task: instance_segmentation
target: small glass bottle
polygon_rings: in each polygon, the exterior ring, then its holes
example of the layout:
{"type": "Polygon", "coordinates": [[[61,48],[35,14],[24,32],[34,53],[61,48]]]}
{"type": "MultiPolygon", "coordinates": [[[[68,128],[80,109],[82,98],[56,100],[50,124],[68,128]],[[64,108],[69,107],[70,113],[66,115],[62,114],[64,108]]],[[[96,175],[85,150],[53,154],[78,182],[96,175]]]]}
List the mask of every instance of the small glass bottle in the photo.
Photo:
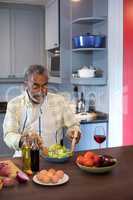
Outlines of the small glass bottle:
{"type": "Polygon", "coordinates": [[[26,171],[31,170],[31,162],[30,149],[30,145],[28,140],[26,136],[25,136],[23,140],[23,143],[21,148],[22,152],[23,167],[23,171],[26,171]]]}
{"type": "Polygon", "coordinates": [[[85,111],[85,101],[83,92],[81,92],[81,97],[79,101],[78,100],[77,109],[78,113],[86,112],[85,111]]]}
{"type": "Polygon", "coordinates": [[[94,93],[91,93],[89,96],[89,112],[95,112],[96,110],[96,98],[94,93]]]}
{"type": "Polygon", "coordinates": [[[39,171],[39,147],[37,141],[37,139],[34,139],[32,142],[30,153],[31,157],[31,169],[34,173],[35,172],[39,171]]]}

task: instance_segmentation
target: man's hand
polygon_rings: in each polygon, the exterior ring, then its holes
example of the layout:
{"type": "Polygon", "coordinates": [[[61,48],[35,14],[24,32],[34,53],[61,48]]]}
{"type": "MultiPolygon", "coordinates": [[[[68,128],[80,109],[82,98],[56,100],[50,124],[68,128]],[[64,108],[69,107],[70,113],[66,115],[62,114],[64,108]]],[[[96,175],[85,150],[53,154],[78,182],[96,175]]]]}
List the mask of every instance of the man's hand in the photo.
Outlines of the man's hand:
{"type": "Polygon", "coordinates": [[[19,147],[21,148],[25,139],[26,137],[26,139],[29,143],[31,145],[33,140],[36,139],[38,145],[40,149],[44,147],[42,146],[44,146],[42,137],[40,136],[36,133],[33,132],[29,134],[25,133],[26,134],[22,135],[19,143],[19,147]]]}
{"type": "Polygon", "coordinates": [[[41,136],[40,137],[37,133],[33,133],[29,135],[29,140],[31,145],[32,143],[32,142],[35,138],[40,149],[43,145],[43,140],[41,136]]]}
{"type": "Polygon", "coordinates": [[[78,143],[81,137],[81,133],[79,131],[77,132],[74,130],[73,130],[69,132],[67,136],[68,139],[72,142],[72,141],[75,136],[75,131],[76,133],[76,139],[75,137],[76,141],[76,145],[78,143]]]}

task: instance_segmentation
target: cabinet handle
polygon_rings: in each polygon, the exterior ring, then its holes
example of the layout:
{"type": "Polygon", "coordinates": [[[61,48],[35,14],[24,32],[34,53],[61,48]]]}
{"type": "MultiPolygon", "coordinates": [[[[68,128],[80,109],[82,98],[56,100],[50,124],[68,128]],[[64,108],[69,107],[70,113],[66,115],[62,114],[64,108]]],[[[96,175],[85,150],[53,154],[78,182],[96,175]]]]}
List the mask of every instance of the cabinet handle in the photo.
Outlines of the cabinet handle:
{"type": "Polygon", "coordinates": [[[54,46],[57,46],[57,43],[54,43],[54,46]]]}
{"type": "Polygon", "coordinates": [[[8,75],[8,78],[15,78],[17,76],[13,75],[8,75]]]}

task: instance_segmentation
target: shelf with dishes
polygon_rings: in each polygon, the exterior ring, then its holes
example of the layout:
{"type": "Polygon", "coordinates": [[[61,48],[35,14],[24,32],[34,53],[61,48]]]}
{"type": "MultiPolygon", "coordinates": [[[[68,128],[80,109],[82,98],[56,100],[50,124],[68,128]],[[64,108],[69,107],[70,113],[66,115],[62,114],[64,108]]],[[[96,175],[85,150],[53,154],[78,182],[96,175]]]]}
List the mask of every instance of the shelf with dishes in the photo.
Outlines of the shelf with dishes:
{"type": "Polygon", "coordinates": [[[76,48],[72,49],[72,52],[77,52],[90,51],[105,51],[107,49],[105,48],[76,48]]]}
{"type": "Polygon", "coordinates": [[[103,77],[98,78],[98,77],[84,78],[76,77],[78,78],[73,77],[71,78],[71,82],[72,84],[83,85],[106,85],[106,79],[107,78],[103,77]]]}
{"type": "Polygon", "coordinates": [[[101,69],[103,68],[97,67],[90,65],[90,67],[84,66],[83,66],[80,68],[75,69],[75,67],[72,68],[74,68],[72,72],[71,82],[72,84],[87,85],[105,85],[106,83],[106,77],[104,73],[106,72],[101,69]]]}
{"type": "Polygon", "coordinates": [[[82,18],[79,18],[72,21],[72,24],[76,23],[79,24],[85,24],[92,23],[93,24],[103,22],[106,20],[106,17],[86,17],[82,18]]]}
{"type": "Polygon", "coordinates": [[[106,17],[92,17],[94,16],[90,17],[78,18],[72,21],[72,47],[71,51],[72,55],[72,73],[71,82],[72,84],[87,85],[106,85],[107,83],[107,30],[107,23],[106,17]],[[91,68],[88,75],[85,72],[85,76],[79,76],[78,72],[82,66],[97,66],[95,70],[95,71],[91,68]]]}

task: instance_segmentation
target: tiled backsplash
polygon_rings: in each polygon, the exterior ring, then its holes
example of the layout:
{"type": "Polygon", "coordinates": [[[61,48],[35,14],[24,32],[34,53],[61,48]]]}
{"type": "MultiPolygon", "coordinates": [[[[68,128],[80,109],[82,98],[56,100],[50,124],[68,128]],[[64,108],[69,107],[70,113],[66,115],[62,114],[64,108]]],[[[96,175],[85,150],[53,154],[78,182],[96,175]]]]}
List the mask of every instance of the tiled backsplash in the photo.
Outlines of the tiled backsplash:
{"type": "Polygon", "coordinates": [[[89,98],[91,93],[92,93],[95,95],[96,103],[95,101],[96,105],[96,110],[97,110],[108,113],[108,91],[107,86],[84,86],[83,88],[83,86],[79,89],[84,92],[85,98],[87,105],[88,107],[89,105],[89,98]]]}
{"type": "MultiPolygon", "coordinates": [[[[107,86],[78,86],[78,90],[80,95],[82,91],[84,94],[84,95],[86,102],[86,106],[87,110],[89,106],[89,96],[92,92],[95,95],[96,99],[96,110],[97,110],[108,113],[108,90],[107,86]]],[[[18,95],[22,92],[24,88],[23,84],[0,84],[0,100],[1,102],[6,101],[8,102],[9,100],[18,95]]],[[[60,84],[62,85],[54,84],[50,84],[49,89],[50,87],[50,90],[58,93],[59,92],[60,92],[66,96],[71,100],[72,99],[72,95],[73,87],[72,85],[66,85],[60,84]]]]}

